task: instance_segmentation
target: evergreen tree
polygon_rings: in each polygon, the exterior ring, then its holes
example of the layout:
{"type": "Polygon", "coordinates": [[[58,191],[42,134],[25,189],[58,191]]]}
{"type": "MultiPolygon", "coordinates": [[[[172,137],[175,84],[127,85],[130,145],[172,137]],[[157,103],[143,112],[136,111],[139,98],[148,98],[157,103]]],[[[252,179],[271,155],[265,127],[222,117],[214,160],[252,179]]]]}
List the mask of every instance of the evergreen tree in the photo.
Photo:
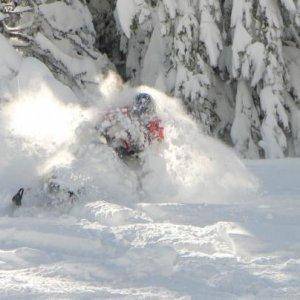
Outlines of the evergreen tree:
{"type": "Polygon", "coordinates": [[[2,7],[2,20],[1,25],[3,34],[10,39],[13,46],[17,48],[26,56],[33,56],[44,62],[50,69],[56,77],[69,86],[83,99],[89,100],[90,97],[95,97],[100,79],[104,69],[112,67],[107,59],[94,49],[95,37],[96,34],[94,28],[91,15],[84,1],[74,0],[48,1],[49,0],[23,0],[19,1],[10,1],[2,7]]]}
{"type": "Polygon", "coordinates": [[[186,109],[202,126],[203,130],[210,135],[216,136],[235,146],[236,150],[244,157],[282,157],[286,155],[299,155],[300,151],[299,139],[300,133],[299,117],[300,97],[299,78],[300,36],[300,0],[294,0],[112,0],[56,0],[6,0],[1,3],[0,25],[1,31],[19,51],[28,56],[34,56],[46,63],[56,77],[71,87],[83,100],[95,100],[100,97],[99,84],[105,71],[114,67],[104,55],[97,50],[104,51],[115,64],[118,69],[133,85],[146,84],[157,88],[171,95],[181,98],[186,109]]]}
{"type": "MultiPolygon", "coordinates": [[[[123,38],[129,45],[125,50],[127,57],[127,67],[128,75],[135,84],[145,83],[163,90],[182,99],[188,111],[200,122],[207,133],[220,136],[226,140],[225,130],[231,125],[231,141],[239,153],[245,157],[280,157],[297,152],[294,138],[298,134],[294,132],[299,126],[295,123],[299,102],[299,89],[295,83],[299,75],[288,62],[299,48],[299,1],[287,0],[196,0],[180,1],[158,0],[154,1],[142,0],[131,0],[131,13],[126,22],[120,22],[124,33],[123,38]]],[[[122,16],[123,2],[118,0],[117,13],[122,16]]]]}
{"type": "MultiPolygon", "coordinates": [[[[128,74],[134,84],[145,83],[156,87],[177,97],[182,98],[188,110],[195,118],[201,122],[205,131],[210,134],[220,134],[226,127],[230,118],[226,113],[230,110],[228,96],[225,91],[224,85],[215,74],[214,69],[218,64],[218,60],[222,50],[222,39],[219,27],[221,22],[221,9],[218,1],[198,1],[193,0],[183,1],[170,1],[166,0],[152,1],[141,0],[132,2],[134,15],[127,22],[123,22],[122,28],[131,33],[127,35],[128,48],[126,49],[127,57],[127,68],[128,74]],[[224,102],[220,104],[219,97],[223,97],[224,102]],[[220,105],[224,109],[217,109],[220,105]]],[[[119,1],[117,12],[121,15],[123,1],[119,1]]]]}
{"type": "MultiPolygon", "coordinates": [[[[278,1],[263,1],[265,0],[253,1],[244,0],[242,1],[233,1],[231,21],[231,27],[233,31],[232,54],[232,76],[235,78],[242,78],[250,82],[254,96],[251,102],[255,101],[257,104],[257,110],[260,111],[260,134],[261,140],[256,139],[256,144],[263,148],[265,157],[283,157],[287,150],[287,135],[289,131],[289,121],[286,109],[289,86],[289,79],[283,54],[283,48],[282,41],[284,37],[284,31],[285,25],[282,17],[283,9],[278,1]]],[[[292,7],[292,1],[283,1],[289,11],[295,10],[295,6],[292,7]]],[[[237,114],[235,117],[240,118],[237,114]]]]}

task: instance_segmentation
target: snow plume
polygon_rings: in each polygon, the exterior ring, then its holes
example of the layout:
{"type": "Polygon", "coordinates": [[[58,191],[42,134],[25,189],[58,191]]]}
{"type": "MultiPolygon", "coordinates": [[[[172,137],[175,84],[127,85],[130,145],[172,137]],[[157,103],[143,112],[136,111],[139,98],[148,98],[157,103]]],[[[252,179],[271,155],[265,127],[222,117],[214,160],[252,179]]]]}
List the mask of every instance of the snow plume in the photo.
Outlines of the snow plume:
{"type": "Polygon", "coordinates": [[[34,147],[39,147],[46,151],[53,151],[65,143],[70,143],[73,137],[73,133],[79,122],[84,111],[77,105],[71,104],[71,102],[76,103],[76,97],[71,90],[56,81],[47,68],[37,60],[32,58],[28,58],[23,61],[19,74],[12,83],[15,93],[14,101],[9,102],[4,108],[3,112],[7,119],[7,126],[9,131],[17,137],[23,138],[26,142],[34,147]]]}
{"type": "Polygon", "coordinates": [[[163,122],[165,129],[165,139],[163,143],[154,144],[144,152],[142,156],[144,161],[142,169],[139,174],[139,178],[142,190],[142,198],[138,201],[171,202],[188,202],[221,201],[236,200],[242,196],[248,195],[257,190],[257,182],[246,170],[242,163],[238,160],[233,151],[220,143],[201,133],[200,129],[185,113],[177,100],[148,87],[140,87],[136,89],[126,90],[119,95],[122,101],[126,102],[126,98],[133,98],[134,94],[138,92],[146,92],[152,95],[156,102],[158,113],[163,122]]]}
{"type": "Polygon", "coordinates": [[[37,59],[28,57],[22,60],[17,74],[8,84],[10,95],[1,110],[1,141],[0,178],[2,193],[10,195],[20,187],[30,188],[31,192],[25,192],[24,205],[31,206],[64,200],[70,191],[76,193],[83,203],[92,203],[99,200],[133,207],[138,202],[192,202],[236,200],[255,192],[257,183],[230,149],[202,134],[200,129],[185,113],[177,100],[148,87],[131,88],[123,85],[118,76],[112,73],[107,74],[99,88],[103,96],[98,102],[91,103],[88,108],[83,106],[72,90],[55,79],[47,67],[37,59]],[[141,164],[132,166],[123,162],[112,149],[102,141],[96,128],[106,112],[117,107],[130,106],[137,93],[148,92],[155,100],[158,115],[162,120],[165,130],[165,141],[154,143],[141,155],[141,164]],[[49,186],[52,182],[59,187],[59,192],[49,195],[49,186]]]}
{"type": "Polygon", "coordinates": [[[113,97],[114,97],[115,94],[121,90],[123,86],[123,82],[121,77],[115,72],[110,70],[110,72],[109,70],[104,78],[103,76],[100,86],[100,91],[101,93],[107,101],[104,102],[112,102],[108,100],[113,97]]]}
{"type": "Polygon", "coordinates": [[[68,140],[72,139],[72,130],[76,125],[75,116],[76,118],[76,110],[74,111],[72,107],[65,106],[60,103],[46,86],[42,86],[40,90],[34,94],[23,94],[20,99],[7,105],[5,112],[8,118],[8,129],[12,131],[17,136],[23,137],[27,141],[32,144],[43,148],[50,151],[68,140]]]}
{"type": "MultiPolygon", "coordinates": [[[[10,192],[21,186],[30,187],[32,192],[25,195],[25,205],[29,206],[63,200],[68,191],[79,193],[82,203],[92,203],[100,199],[112,203],[131,206],[138,202],[182,202],[193,203],[198,202],[238,200],[256,191],[257,183],[230,149],[201,133],[199,127],[183,111],[177,100],[148,87],[125,88],[89,111],[80,107],[74,94],[65,86],[54,86],[59,84],[48,72],[43,65],[34,59],[29,58],[24,60],[19,74],[13,84],[19,80],[20,96],[7,104],[3,110],[5,130],[9,129],[9,139],[15,141],[1,161],[2,165],[6,164],[6,168],[2,168],[1,181],[7,186],[6,174],[11,173],[10,192]],[[136,94],[143,91],[151,94],[156,103],[158,114],[162,120],[165,128],[165,141],[152,144],[141,156],[142,164],[132,166],[123,162],[112,149],[102,142],[95,128],[105,112],[110,109],[131,104],[136,94]],[[45,189],[50,182],[54,182],[60,186],[62,194],[48,195],[45,189]],[[47,77],[47,81],[40,85],[34,80],[38,78],[42,81],[47,77]],[[27,61],[31,66],[31,71],[26,68],[27,61]],[[28,173],[33,174],[28,181],[28,173]],[[27,72],[30,76],[23,77],[27,72]],[[37,78],[35,72],[39,74],[37,78]]],[[[4,139],[6,145],[8,139],[4,139]]]]}
{"type": "Polygon", "coordinates": [[[2,103],[1,116],[1,156],[0,163],[1,169],[0,174],[1,190],[11,192],[22,186],[25,187],[31,187],[39,181],[46,167],[53,163],[53,157],[56,157],[57,162],[55,164],[64,162],[63,156],[68,160],[70,155],[62,155],[74,141],[75,134],[74,133],[75,129],[83,119],[87,117],[85,110],[78,105],[78,100],[71,90],[56,80],[44,64],[33,58],[27,58],[22,60],[17,76],[13,78],[10,82],[6,81],[6,86],[10,93],[7,93],[6,102],[2,103]]]}

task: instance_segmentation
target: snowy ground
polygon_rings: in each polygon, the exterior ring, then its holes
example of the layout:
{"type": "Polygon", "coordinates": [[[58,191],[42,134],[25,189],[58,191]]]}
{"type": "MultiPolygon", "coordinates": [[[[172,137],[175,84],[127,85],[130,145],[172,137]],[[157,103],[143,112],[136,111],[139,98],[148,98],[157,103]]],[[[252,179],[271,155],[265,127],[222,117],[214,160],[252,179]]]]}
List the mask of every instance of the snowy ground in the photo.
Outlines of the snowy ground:
{"type": "Polygon", "coordinates": [[[288,159],[275,161],[256,161],[246,162],[247,167],[262,181],[262,194],[260,198],[235,204],[175,204],[138,204],[134,209],[107,203],[101,201],[88,203],[83,207],[76,207],[67,214],[63,215],[50,211],[29,212],[25,210],[2,212],[0,220],[0,287],[1,299],[17,298],[28,299],[62,298],[83,299],[87,298],[148,299],[218,299],[255,298],[266,299],[270,298],[295,299],[300,297],[300,236],[299,232],[300,218],[300,159],[288,159]]]}

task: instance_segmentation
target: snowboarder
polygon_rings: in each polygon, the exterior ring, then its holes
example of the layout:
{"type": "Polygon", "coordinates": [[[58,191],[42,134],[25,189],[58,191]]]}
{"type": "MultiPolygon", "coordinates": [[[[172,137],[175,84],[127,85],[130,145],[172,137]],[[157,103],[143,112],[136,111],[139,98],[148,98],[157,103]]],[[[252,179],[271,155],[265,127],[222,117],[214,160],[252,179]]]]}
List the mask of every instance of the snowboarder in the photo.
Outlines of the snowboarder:
{"type": "Polygon", "coordinates": [[[122,107],[107,113],[101,123],[97,128],[102,136],[104,136],[107,144],[113,148],[121,158],[133,156],[141,152],[155,140],[160,141],[164,140],[164,129],[161,120],[157,115],[153,98],[148,93],[138,93],[135,98],[132,107],[122,107]]]}

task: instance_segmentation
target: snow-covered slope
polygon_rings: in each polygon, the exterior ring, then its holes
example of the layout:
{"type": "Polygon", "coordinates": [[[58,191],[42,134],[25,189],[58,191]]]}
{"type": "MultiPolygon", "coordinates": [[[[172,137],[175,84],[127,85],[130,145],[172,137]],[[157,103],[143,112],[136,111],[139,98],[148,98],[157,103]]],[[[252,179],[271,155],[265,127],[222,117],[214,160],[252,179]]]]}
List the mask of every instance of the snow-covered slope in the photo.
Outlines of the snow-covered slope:
{"type": "Polygon", "coordinates": [[[173,299],[233,299],[242,297],[271,299],[275,297],[295,299],[300,296],[299,272],[300,268],[299,243],[300,189],[296,179],[300,176],[300,160],[284,160],[282,161],[255,161],[247,163],[248,168],[256,174],[263,184],[263,193],[261,197],[247,202],[232,204],[211,204],[207,202],[196,204],[161,204],[139,203],[134,209],[102,201],[97,201],[81,206],[75,206],[68,214],[62,215],[53,209],[45,210],[23,208],[15,211],[2,211],[0,221],[0,289],[2,297],[30,299],[35,298],[64,298],[173,299]]]}
{"type": "Polygon", "coordinates": [[[109,76],[96,88],[105,91],[98,102],[82,103],[71,89],[57,80],[42,62],[31,57],[23,58],[0,35],[0,42],[9,54],[2,61],[0,95],[0,284],[1,298],[64,298],[191,299],[217,299],[247,297],[271,298],[275,296],[296,298],[300,296],[299,281],[299,203],[300,193],[297,183],[300,160],[254,162],[241,162],[232,150],[201,133],[201,129],[184,113],[178,101],[148,87],[116,89],[119,81],[109,76]],[[142,91],[150,93],[154,99],[158,114],[165,128],[165,140],[150,147],[141,155],[142,165],[129,165],[120,160],[111,148],[101,142],[95,128],[101,117],[109,108],[130,104],[135,94],[142,91]],[[25,188],[22,208],[12,207],[11,196],[21,187],[25,188]],[[58,189],[53,194],[50,190],[51,184],[58,189]],[[71,201],[69,191],[77,195],[71,201]]]}

